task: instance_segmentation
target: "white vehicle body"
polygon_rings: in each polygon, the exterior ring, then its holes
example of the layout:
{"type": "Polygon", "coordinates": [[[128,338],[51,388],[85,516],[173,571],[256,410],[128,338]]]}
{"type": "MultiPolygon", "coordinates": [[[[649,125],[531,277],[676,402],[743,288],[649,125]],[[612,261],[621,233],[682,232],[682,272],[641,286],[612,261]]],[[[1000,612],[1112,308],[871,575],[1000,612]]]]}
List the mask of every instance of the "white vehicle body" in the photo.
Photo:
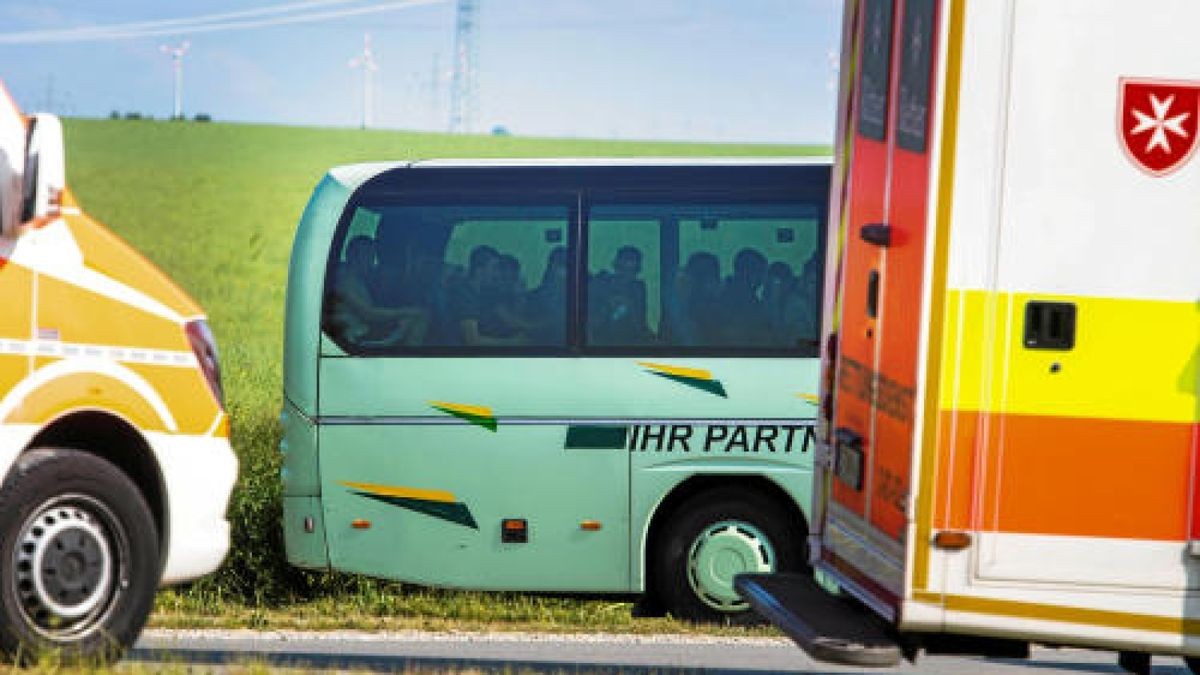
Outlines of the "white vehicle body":
{"type": "Polygon", "coordinates": [[[865,0],[847,2],[841,116],[831,222],[830,315],[824,459],[819,458],[813,539],[815,564],[904,636],[940,634],[1099,647],[1141,654],[1200,655],[1200,403],[1197,395],[1200,334],[1200,161],[1195,160],[1200,102],[1200,44],[1194,40],[1200,5],[1186,0],[1129,3],[1089,0],[865,0]]]}
{"type": "Polygon", "coordinates": [[[24,452],[47,446],[82,449],[118,465],[141,490],[159,529],[162,585],[192,580],[216,570],[229,548],[229,528],[224,514],[237,473],[237,462],[229,442],[229,423],[221,401],[215,350],[202,310],[160,270],[79,208],[66,186],[61,124],[52,115],[23,116],[0,85],[0,296],[4,297],[0,320],[0,480],[24,452]]]}

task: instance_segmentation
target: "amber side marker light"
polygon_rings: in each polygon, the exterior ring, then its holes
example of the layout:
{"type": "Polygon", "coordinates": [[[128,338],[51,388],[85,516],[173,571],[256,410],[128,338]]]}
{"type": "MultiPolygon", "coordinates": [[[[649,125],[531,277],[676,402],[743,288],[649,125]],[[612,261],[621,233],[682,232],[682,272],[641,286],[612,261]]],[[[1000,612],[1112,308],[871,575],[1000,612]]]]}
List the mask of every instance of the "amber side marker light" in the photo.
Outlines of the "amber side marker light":
{"type": "Polygon", "coordinates": [[[961,550],[970,546],[972,540],[969,533],[960,531],[941,531],[934,535],[933,540],[933,544],[940,549],[949,550],[961,550]]]}
{"type": "Polygon", "coordinates": [[[351,521],[352,528],[362,530],[369,529],[371,526],[371,521],[364,519],[356,519],[351,521]]]}
{"type": "Polygon", "coordinates": [[[580,529],[587,531],[597,531],[602,529],[602,525],[600,521],[592,520],[585,520],[580,523],[580,529]]]}
{"type": "Polygon", "coordinates": [[[528,539],[528,522],[524,519],[520,519],[510,518],[501,520],[501,539],[502,543],[527,543],[528,539]]]}

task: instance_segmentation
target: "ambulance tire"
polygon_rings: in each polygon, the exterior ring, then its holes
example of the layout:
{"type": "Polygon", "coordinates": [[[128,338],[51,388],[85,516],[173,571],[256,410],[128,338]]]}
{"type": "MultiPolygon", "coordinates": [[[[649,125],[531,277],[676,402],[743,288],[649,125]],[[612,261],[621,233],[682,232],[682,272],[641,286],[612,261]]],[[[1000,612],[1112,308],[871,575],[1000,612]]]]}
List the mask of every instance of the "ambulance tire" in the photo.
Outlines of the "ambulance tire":
{"type": "Polygon", "coordinates": [[[114,662],[136,639],[149,616],[160,577],[159,538],[152,514],[136,485],[119,469],[95,455],[70,449],[36,449],[17,458],[0,490],[0,655],[20,663],[35,662],[48,652],[69,663],[100,664],[114,662]]]}
{"type": "Polygon", "coordinates": [[[1184,657],[1184,661],[1192,675],[1200,675],[1200,657],[1184,657]]]}
{"type": "Polygon", "coordinates": [[[653,580],[655,596],[670,615],[684,620],[742,625],[762,623],[762,619],[732,590],[732,578],[736,573],[758,571],[768,572],[798,571],[806,565],[804,528],[791,513],[773,498],[746,490],[731,487],[712,489],[695,495],[684,502],[671,514],[657,542],[653,580]]]}

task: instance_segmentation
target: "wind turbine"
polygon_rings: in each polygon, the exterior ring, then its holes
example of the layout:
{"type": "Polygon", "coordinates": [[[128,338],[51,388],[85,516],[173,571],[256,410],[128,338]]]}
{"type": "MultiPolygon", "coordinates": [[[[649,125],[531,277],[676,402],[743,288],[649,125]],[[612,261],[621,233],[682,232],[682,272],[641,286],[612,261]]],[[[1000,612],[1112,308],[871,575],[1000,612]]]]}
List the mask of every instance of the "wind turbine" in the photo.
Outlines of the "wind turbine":
{"type": "Polygon", "coordinates": [[[371,124],[372,92],[372,82],[371,73],[378,70],[378,64],[371,49],[371,42],[369,33],[364,33],[364,47],[361,55],[350,60],[348,65],[353,68],[361,67],[363,71],[363,106],[361,128],[365,129],[371,124]]]}
{"type": "Polygon", "coordinates": [[[190,42],[185,40],[177,46],[164,45],[160,45],[160,52],[167,54],[172,58],[174,73],[174,104],[173,119],[182,119],[182,63],[183,57],[190,47],[190,42]]]}

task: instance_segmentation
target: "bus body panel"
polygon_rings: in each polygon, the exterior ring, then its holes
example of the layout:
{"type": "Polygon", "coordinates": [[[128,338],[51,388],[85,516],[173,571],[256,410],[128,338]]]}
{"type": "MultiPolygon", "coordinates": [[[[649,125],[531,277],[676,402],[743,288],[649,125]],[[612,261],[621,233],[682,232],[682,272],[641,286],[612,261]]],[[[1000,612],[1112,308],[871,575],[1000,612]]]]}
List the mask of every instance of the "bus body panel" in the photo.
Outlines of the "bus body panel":
{"type": "Polygon", "coordinates": [[[628,461],[623,448],[563,451],[564,429],[559,425],[509,425],[501,421],[495,432],[467,424],[389,425],[378,427],[322,425],[321,440],[323,447],[348,449],[346,458],[324,470],[323,496],[325,519],[329,526],[330,561],[335,568],[396,578],[417,583],[499,590],[559,590],[604,591],[627,590],[627,575],[628,461]],[[502,518],[524,519],[528,527],[528,542],[520,545],[502,543],[502,518]],[[412,486],[435,494],[389,498],[396,486],[412,486]],[[372,522],[370,530],[356,530],[343,525],[360,517],[372,522]],[[579,527],[586,520],[598,521],[603,527],[594,533],[579,527]]]}
{"type": "Polygon", "coordinates": [[[328,523],[343,523],[361,516],[377,524],[368,532],[345,531],[346,540],[331,539],[332,565],[363,572],[398,565],[391,547],[397,542],[438,550],[428,555],[428,570],[416,559],[403,561],[402,579],[416,582],[507,589],[623,591],[640,589],[627,574],[629,550],[626,532],[636,533],[640,552],[644,527],[630,529],[630,509],[640,516],[634,523],[649,523],[654,508],[675,485],[694,475],[770,475],[793,488],[801,505],[809,496],[806,490],[811,406],[794,384],[815,381],[815,364],[806,360],[746,359],[673,359],[672,364],[710,370],[729,394],[725,399],[659,377],[631,358],[327,360],[322,362],[321,447],[341,449],[337,461],[324,463],[322,493],[328,523]],[[409,532],[422,517],[404,517],[371,503],[366,483],[434,488],[452,493],[477,522],[478,532],[460,532],[443,522],[409,532]],[[437,401],[504,402],[493,407],[495,430],[457,422],[432,406],[437,401]],[[531,532],[527,553],[499,545],[500,518],[527,518],[531,532]],[[471,550],[465,552],[438,541],[453,529],[471,550]],[[583,520],[600,521],[602,529],[594,534],[579,531],[583,520]],[[457,574],[444,560],[453,551],[466,567],[457,574]],[[393,537],[379,527],[405,528],[393,537]]]}
{"type": "Polygon", "coordinates": [[[302,215],[290,258],[287,284],[288,310],[285,315],[284,366],[284,396],[300,414],[312,417],[317,414],[317,357],[320,347],[320,333],[315,327],[319,325],[325,272],[325,256],[338,220],[354,188],[356,176],[347,176],[343,173],[330,172],[316,188],[302,215]]]}
{"type": "Polygon", "coordinates": [[[785,456],[797,452],[811,460],[815,444],[814,428],[809,420],[792,419],[783,424],[771,424],[781,429],[776,455],[765,452],[753,459],[735,457],[723,460],[713,457],[696,457],[680,460],[674,460],[650,451],[633,453],[631,459],[630,522],[628,550],[634,553],[630,556],[629,585],[627,590],[642,591],[647,589],[648,561],[653,545],[650,535],[650,529],[655,520],[663,516],[662,509],[667,498],[689,480],[699,478],[714,480],[755,477],[766,479],[784,493],[798,507],[812,502],[812,470],[810,465],[797,463],[785,456]]]}
{"type": "MultiPolygon", "coordinates": [[[[801,512],[809,500],[816,360],[792,356],[680,355],[667,350],[474,354],[463,346],[423,354],[360,354],[320,329],[320,305],[338,218],[351,220],[359,196],[339,196],[327,210],[308,209],[297,234],[289,296],[287,368],[314,373],[286,377],[284,460],[285,528],[289,560],[302,566],[334,568],[432,585],[486,589],[627,592],[644,589],[648,531],[662,504],[675,489],[694,476],[757,477],[773,481],[801,512]],[[527,542],[505,542],[504,520],[525,521],[527,542]],[[347,213],[329,217],[341,202],[347,213]]],[[[718,165],[641,166],[612,161],[501,166],[420,166],[381,172],[360,184],[360,195],[374,189],[391,204],[506,203],[525,198],[562,210],[561,241],[575,256],[582,232],[581,215],[595,202],[628,203],[626,221],[671,200],[775,199],[821,201],[828,188],[828,167],[747,162],[734,170],[718,165]]],[[[648,278],[658,276],[668,253],[653,254],[634,226],[620,224],[647,252],[644,270],[648,278]]],[[[781,225],[762,246],[820,246],[781,225]]],[[[649,313],[665,317],[669,310],[652,292],[649,313]]],[[[707,238],[716,224],[689,233],[690,241],[707,238]]],[[[592,253],[606,267],[610,253],[592,253]]]]}

